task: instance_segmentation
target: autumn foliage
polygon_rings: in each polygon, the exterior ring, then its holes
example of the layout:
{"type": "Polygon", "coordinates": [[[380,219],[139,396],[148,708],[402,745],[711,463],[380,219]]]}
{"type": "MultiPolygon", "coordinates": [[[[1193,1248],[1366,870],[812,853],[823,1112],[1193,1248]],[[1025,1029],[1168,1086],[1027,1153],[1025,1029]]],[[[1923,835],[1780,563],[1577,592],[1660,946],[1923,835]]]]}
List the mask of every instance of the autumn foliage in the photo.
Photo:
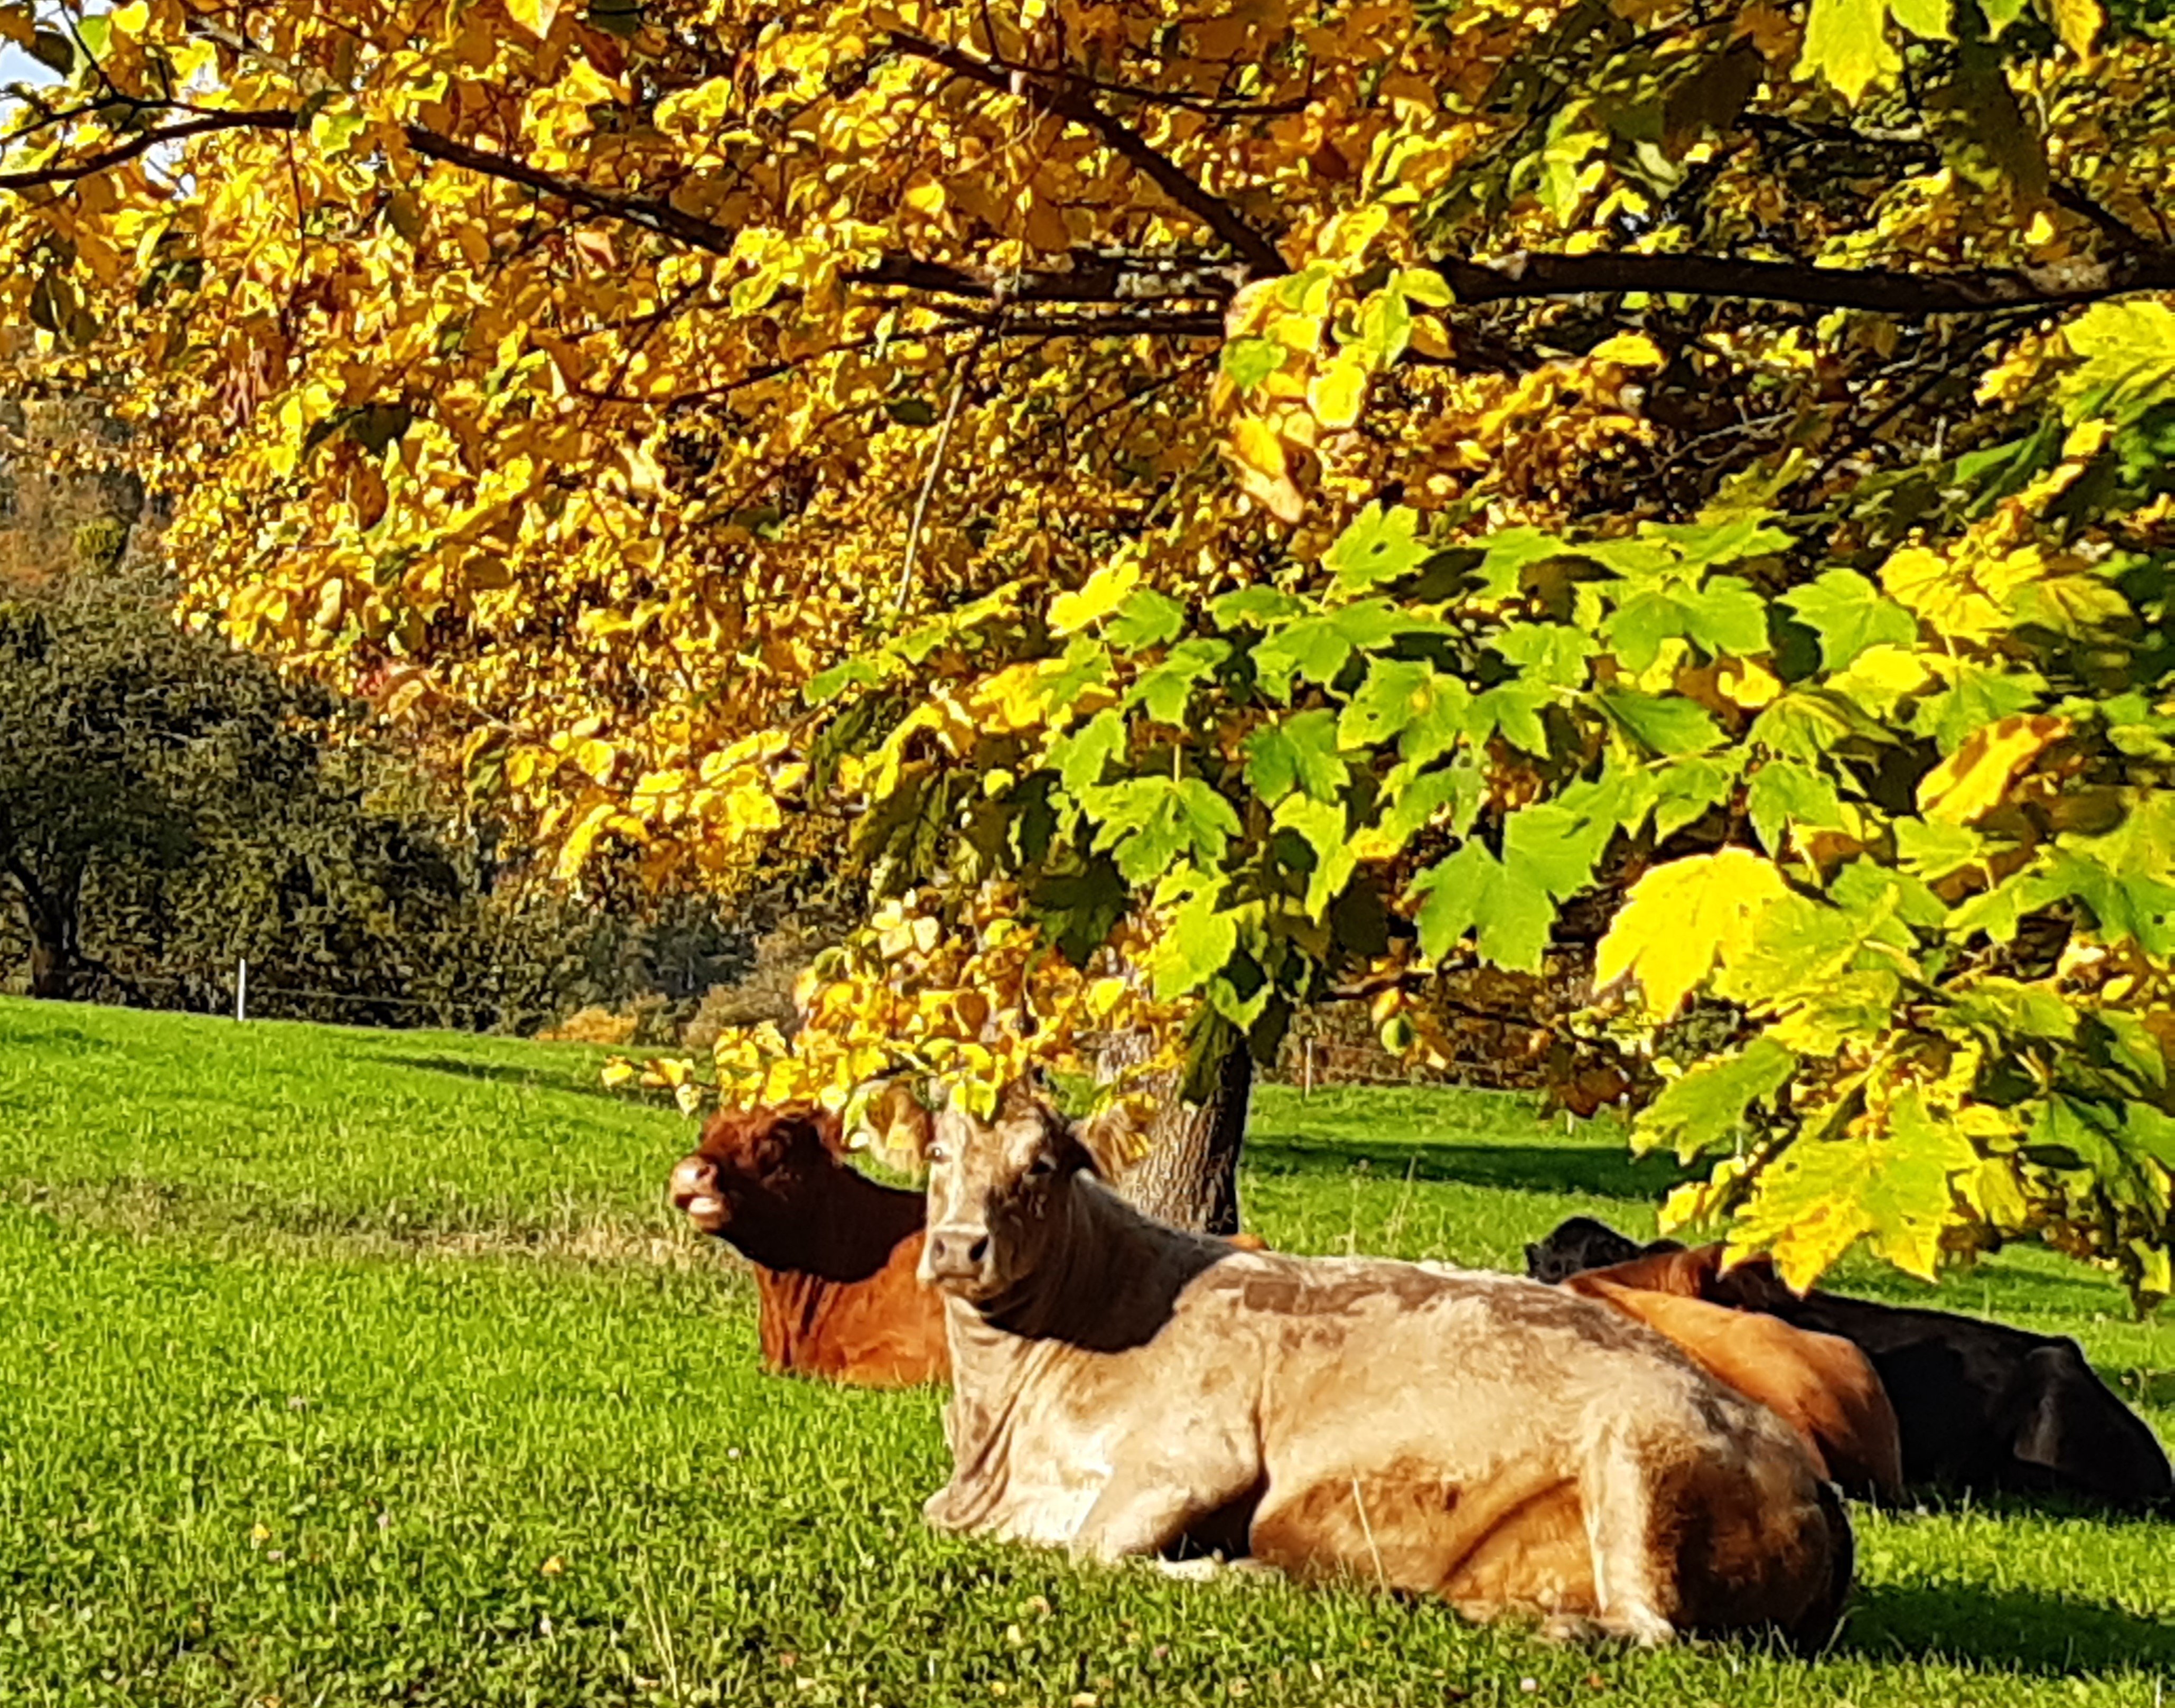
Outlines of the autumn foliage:
{"type": "Polygon", "coordinates": [[[806,1029],[722,1038],[715,1074],[732,1091],[830,1098],[901,1065],[984,1088],[1029,1059],[1082,1067],[1088,1034],[1141,1023],[1195,1051],[1272,1047],[1295,1006],[1339,990],[1372,993],[1391,1043],[1429,1047],[1411,990],[1444,966],[1532,967],[1597,914],[1595,1037],[1652,1055],[1667,1081],[1639,1132],[1711,1168],[1676,1204],[1809,1280],[1858,1240],[1917,1273],[2009,1237],[2045,1235],[2157,1297],[2171,1282],[2175,823],[2168,581],[2175,421],[2175,48],[2084,0],[1832,0],[1717,8],[1642,0],[1246,5],[502,0],[420,8],[302,0],[245,14],[194,0],[139,0],[95,19],[0,8],[0,26],[71,73],[16,117],[0,230],[19,382],[107,393],[139,423],[198,614],[406,718],[520,812],[572,880],[605,848],[729,885],[778,837],[850,840],[883,908],[810,994],[806,1029]],[[1720,1047],[1673,1058],[1688,1004],[1720,1047]]]}

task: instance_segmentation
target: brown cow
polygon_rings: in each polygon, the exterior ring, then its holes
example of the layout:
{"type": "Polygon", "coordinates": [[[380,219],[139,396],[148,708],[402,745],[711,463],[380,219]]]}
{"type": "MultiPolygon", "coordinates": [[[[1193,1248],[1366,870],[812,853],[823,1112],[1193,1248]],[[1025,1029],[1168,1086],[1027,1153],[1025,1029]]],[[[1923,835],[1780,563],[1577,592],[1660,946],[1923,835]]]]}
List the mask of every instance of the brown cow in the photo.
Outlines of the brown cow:
{"type": "Polygon", "coordinates": [[[756,1266],[762,1354],[768,1369],[887,1388],[944,1380],[950,1370],[941,1304],[918,1280],[925,1213],[923,1195],[881,1185],[851,1166],[838,1116],[805,1105],[716,1113],[706,1125],[697,1148],[672,1170],[670,1199],[699,1228],[734,1245],[756,1266]]]}
{"type": "MultiPolygon", "coordinates": [[[[755,1267],[759,1298],[759,1335],[765,1365],[774,1373],[805,1375],[854,1385],[887,1387],[947,1381],[950,1371],[941,1299],[919,1279],[925,1196],[876,1183],[851,1165],[838,1117],[803,1105],[718,1113],[706,1125],[697,1149],[674,1168],[670,1199],[701,1231],[731,1243],[755,1267]]],[[[1231,1242],[1241,1249],[1261,1249],[1258,1238],[1239,1234],[1231,1242]]]]}
{"type": "Polygon", "coordinates": [[[1646,1291],[1612,1278],[1618,1272],[1600,1271],[1572,1276],[1562,1284],[1567,1290],[1598,1301],[1662,1334],[1717,1379],[1776,1412],[1796,1430],[1820,1471],[1851,1494],[1894,1499],[1903,1494],[1901,1447],[1896,1415],[1879,1379],[1867,1357],[1847,1340],[1794,1328],[1772,1317],[1749,1315],[1670,1292],[1646,1291]]]}
{"type": "MultiPolygon", "coordinates": [[[[1898,1421],[1906,1487],[1942,1487],[2081,1499],[2132,1510],[2166,1510],[2175,1505],[2175,1472],[2152,1430],[2097,1376],[2075,1341],[1950,1313],[1885,1304],[1814,1289],[1801,1296],[1791,1291],[1764,1258],[1724,1268],[1722,1244],[1690,1250],[1662,1241],[1631,1260],[1593,1272],[1612,1282],[1651,1293],[1666,1293],[1782,1320],[1798,1329],[1847,1339],[1860,1349],[1878,1375],[1898,1421]]],[[[1599,1224],[1581,1219],[1527,1251],[1533,1269],[1568,1267],[1598,1252],[1618,1257],[1630,1243],[1599,1224]]]]}
{"type": "Polygon", "coordinates": [[[1438,1594],[1476,1618],[1530,1609],[1558,1633],[1598,1631],[1657,1644],[1678,1633],[1767,1627],[1814,1645],[1833,1632],[1851,1577],[1852,1538],[1841,1502],[1780,1418],[1716,1381],[1657,1335],[1602,1308],[1526,1280],[1368,1259],[1306,1259],[1247,1252],[1152,1221],[1104,1186],[1090,1156],[1098,1135],[1068,1125],[1024,1087],[1011,1087],[991,1123],[947,1109],[932,1124],[926,1276],[946,1294],[955,1388],[945,1419],[954,1474],[924,1510],[936,1528],[1058,1546],[1096,1560],[1162,1552],[1188,1532],[1236,1528],[1258,1560],[1299,1573],[1344,1573],[1390,1589],[1438,1594]]]}

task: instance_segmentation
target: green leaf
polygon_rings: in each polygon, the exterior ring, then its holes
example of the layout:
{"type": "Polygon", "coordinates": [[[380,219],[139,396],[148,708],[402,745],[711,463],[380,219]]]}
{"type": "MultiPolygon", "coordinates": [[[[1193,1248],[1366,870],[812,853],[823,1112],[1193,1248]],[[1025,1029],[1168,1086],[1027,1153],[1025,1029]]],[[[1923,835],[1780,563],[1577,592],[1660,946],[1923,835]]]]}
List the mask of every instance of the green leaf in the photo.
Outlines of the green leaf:
{"type": "Polygon", "coordinates": [[[1664,840],[1731,797],[1746,759],[1744,748],[1721,756],[1682,757],[1659,773],[1654,809],[1654,832],[1657,840],[1664,840]]]}
{"type": "Polygon", "coordinates": [[[1184,631],[1188,618],[1185,607],[1157,590],[1143,588],[1135,591],[1109,622],[1103,632],[1109,644],[1121,651],[1131,652],[1170,642],[1184,631]]]}
{"type": "Polygon", "coordinates": [[[1099,784],[1111,763],[1123,759],[1129,742],[1124,717],[1114,708],[1104,709],[1076,730],[1051,742],[1047,755],[1068,794],[1079,800],[1099,784]]]}
{"type": "Polygon", "coordinates": [[[1337,744],[1347,751],[1383,745],[1401,734],[1435,703],[1437,672],[1429,664],[1377,657],[1370,662],[1367,676],[1342,713],[1337,726],[1337,744]]]}
{"type": "Polygon", "coordinates": [[[1808,1288],[1860,1239],[1869,1239],[1876,1253],[1911,1273],[1931,1281],[1939,1263],[1941,1234],[1953,1219],[1953,1179],[1978,1165],[1977,1151],[1952,1123],[1926,1110],[1916,1087],[1906,1084],[1890,1100],[1886,1133],[1855,1131],[1842,1138],[1798,1140],[1761,1176],[1756,1195],[1733,1231],[1732,1247],[1769,1248],[1784,1281],[1794,1288],[1808,1288]]]}
{"type": "Polygon", "coordinates": [[[1686,614],[1684,634],[1711,656],[1728,654],[1746,659],[1770,650],[1766,600],[1749,584],[1735,577],[1714,577],[1698,590],[1679,597],[1686,614]]]}
{"type": "Polygon", "coordinates": [[[1221,350],[1220,363],[1223,371],[1241,391],[1252,391],[1283,366],[1288,353],[1285,345],[1274,339],[1261,338],[1239,338],[1226,343],[1221,350]]]}
{"type": "Polygon", "coordinates": [[[1709,1152],[1734,1150],[1749,1107],[1770,1098],[1791,1080],[1798,1064],[1793,1052],[1764,1035],[1738,1051],[1699,1063],[1668,1084],[1639,1117],[1635,1130],[1635,1146],[1642,1152],[1664,1147],[1673,1149],[1680,1163],[1689,1164],[1709,1152]]]}
{"type": "Polygon", "coordinates": [[[2081,366],[2063,382],[2065,412],[2072,421],[2089,414],[2126,421],[2175,395],[2175,309],[2144,297],[2096,303],[2068,324],[2064,334],[2072,351],[2084,359],[2081,366]]]}
{"type": "Polygon", "coordinates": [[[1800,58],[1794,72],[1800,79],[1817,76],[1825,80],[1854,105],[1873,83],[1891,80],[1901,67],[1901,58],[1886,36],[1887,0],[1813,0],[1800,58]]]}
{"type": "Polygon", "coordinates": [[[1619,689],[1603,691],[1597,697],[1603,708],[1620,726],[1646,747],[1666,756],[1703,751],[1721,743],[1722,731],[1710,713],[1695,702],[1680,696],[1659,697],[1619,689]]]}
{"type": "Polygon", "coordinates": [[[1581,630],[1565,625],[1522,622],[1508,625],[1490,640],[1491,648],[1518,667],[1529,680],[1557,687],[1576,690],[1586,686],[1589,661],[1595,649],[1592,638],[1581,630]]]}
{"type": "Polygon", "coordinates": [[[1154,953],[1151,968],[1154,993],[1158,1001],[1170,1001],[1201,989],[1211,977],[1225,967],[1238,946],[1238,924],[1234,914],[1217,910],[1217,886],[1205,882],[1174,911],[1154,953]]]}
{"type": "Polygon", "coordinates": [[[1339,755],[1336,715],[1326,709],[1314,709],[1256,729],[1243,744],[1247,783],[1265,803],[1273,805],[1297,788],[1315,800],[1331,801],[1341,799],[1349,780],[1349,769],[1339,755]]]}
{"type": "Polygon", "coordinates": [[[1377,823],[1354,838],[1354,849],[1362,859],[1393,859],[1445,808],[1452,809],[1445,827],[1452,836],[1463,837],[1470,829],[1485,789],[1480,767],[1468,762],[1411,776],[1411,765],[1399,766],[1384,783],[1388,802],[1377,823]]]}
{"type": "Polygon", "coordinates": [[[1339,675],[1356,651],[1376,649],[1411,626],[1394,608],[1380,599],[1365,599],[1319,615],[1303,618],[1266,637],[1252,652],[1257,681],[1272,698],[1288,699],[1293,677],[1325,686],[1339,675]]]}
{"type": "Polygon", "coordinates": [[[1946,668],[1952,680],[1950,687],[1928,697],[1914,708],[1913,733],[1932,737],[1944,756],[1955,753],[1972,735],[1989,724],[2038,708],[2048,686],[2037,674],[1998,670],[1959,659],[1950,661],[1946,668]]]}
{"type": "Polygon", "coordinates": [[[1545,889],[1529,875],[1502,865],[1479,843],[1468,840],[1451,854],[1419,875],[1411,885],[1411,894],[1425,897],[1415,918],[1422,950],[1431,960],[1440,960],[1477,926],[1478,953],[1486,960],[1510,970],[1537,972],[1541,969],[1556,910],[1545,889]]]}
{"type": "Polygon", "coordinates": [[[1917,620],[1907,609],[1884,595],[1868,577],[1851,569],[1832,568],[1808,585],[1782,596],[1782,599],[1820,638],[1824,670],[1840,670],[1866,649],[1882,642],[1906,647],[1916,644],[1918,636],[1917,620]]]}
{"type": "Polygon", "coordinates": [[[1673,550],[1679,568],[1698,570],[1788,550],[1796,543],[1791,534],[1770,524],[1770,512],[1738,512],[1683,524],[1649,524],[1641,529],[1641,538],[1665,540],[1673,550]]]}
{"type": "Polygon", "coordinates": [[[1314,853],[1315,863],[1310,877],[1304,906],[1309,919],[1320,921],[1330,903],[1342,892],[1357,865],[1342,803],[1315,800],[1300,794],[1288,796],[1277,809],[1273,820],[1278,827],[1292,830],[1305,841],[1314,853]]]}
{"type": "Polygon", "coordinates": [[[1823,773],[1789,760],[1772,760],[1761,766],[1753,777],[1747,797],[1747,811],[1761,844],[1771,855],[1781,853],[1786,825],[1795,824],[1813,829],[1840,829],[1843,823],[1841,805],[1833,780],[1823,773]]]}
{"type": "Polygon", "coordinates": [[[1326,553],[1323,563],[1334,572],[1338,586],[1348,590],[1362,590],[1414,573],[1430,554],[1430,548],[1415,536],[1418,518],[1415,512],[1402,505],[1386,508],[1376,504],[1362,510],[1326,553]]]}
{"type": "Polygon", "coordinates": [[[1391,285],[1369,296],[1362,303],[1358,318],[1356,344],[1347,347],[1356,348],[1375,370],[1380,371],[1394,364],[1408,346],[1413,317],[1404,294],[1393,280],[1391,285]]]}
{"type": "Polygon", "coordinates": [[[2158,1038],[2139,1015],[2119,1008],[2109,1007],[2091,1011],[2087,1017],[2091,1024],[2105,1034],[2112,1060],[2156,1090],[2165,1088],[2167,1082],[2167,1062],[2158,1038]]]}
{"type": "Polygon", "coordinates": [[[1516,811],[1504,820],[1502,839],[1505,865],[1559,900],[1569,898],[1589,885],[1594,867],[1616,831],[1615,822],[1607,818],[1585,817],[1559,803],[1539,802],[1516,811]]]}
{"type": "Polygon", "coordinates": [[[1261,627],[1291,619],[1306,610],[1303,602],[1293,595],[1266,583],[1255,583],[1216,598],[1209,605],[1209,615],[1218,626],[1226,628],[1242,626],[1261,627]]]}
{"type": "Polygon", "coordinates": [[[1107,648],[1093,637],[1076,634],[1061,656],[1043,661],[1037,672],[1037,686],[1045,712],[1070,708],[1088,690],[1106,685],[1111,678],[1111,662],[1107,648]]]}
{"type": "Polygon", "coordinates": [[[1467,728],[1474,742],[1484,742],[1489,735],[1500,729],[1505,740],[1521,750],[1542,758],[1548,756],[1549,744],[1545,728],[1538,713],[1554,697],[1547,687],[1517,677],[1473,697],[1467,728]]]}
{"type": "Polygon", "coordinates": [[[848,659],[811,678],[804,686],[803,697],[811,707],[826,704],[850,686],[873,686],[880,685],[887,674],[868,658],[848,659]]]}
{"type": "Polygon", "coordinates": [[[1950,24],[1950,0],[1890,0],[1890,15],[1904,28],[1923,40],[1952,41],[1954,37],[1950,24]]]}
{"type": "Polygon", "coordinates": [[[1846,864],[1829,887],[1829,897],[1840,907],[1868,915],[1885,909],[1910,926],[1926,930],[1939,930],[1949,923],[1950,909],[1923,881],[1887,866],[1869,856],[1861,856],[1846,864]]]}
{"type": "Polygon", "coordinates": [[[1833,695],[1811,690],[1799,690],[1784,695],[1760,712],[1747,735],[1749,741],[1777,754],[1816,766],[1843,740],[1861,732],[1853,708],[1833,695]]]}
{"type": "Polygon", "coordinates": [[[1173,725],[1182,724],[1196,687],[1230,655],[1230,643],[1220,640],[1196,638],[1173,647],[1160,663],[1140,676],[1127,697],[1126,705],[1142,707],[1155,722],[1173,725]]]}
{"type": "Polygon", "coordinates": [[[1495,605],[1516,596],[1521,589],[1523,571],[1531,566],[1558,558],[1581,556],[1581,550],[1559,537],[1528,526],[1503,530],[1489,537],[1478,570],[1479,599],[1495,605]]]}
{"type": "Polygon", "coordinates": [[[1986,838],[1967,827],[1940,821],[1907,817],[1896,820],[1894,826],[1899,865],[1907,872],[1923,881],[1934,883],[1959,871],[1985,863],[1990,852],[1986,838]]]}
{"type": "Polygon", "coordinates": [[[2063,998],[2045,989],[2004,977],[1984,976],[1951,995],[1948,1018],[1980,1034],[1997,1049],[2008,1049],[2018,1037],[2070,1043],[2075,1037],[2079,1015],[2063,998]]]}
{"type": "Polygon", "coordinates": [[[1198,778],[1135,778],[1082,794],[1083,805],[1101,821],[1093,846],[1112,853],[1120,874],[1132,884],[1142,885],[1164,876],[1182,851],[1190,854],[1194,865],[1212,869],[1221,859],[1230,839],[1240,833],[1241,823],[1229,802],[1198,778]]]}

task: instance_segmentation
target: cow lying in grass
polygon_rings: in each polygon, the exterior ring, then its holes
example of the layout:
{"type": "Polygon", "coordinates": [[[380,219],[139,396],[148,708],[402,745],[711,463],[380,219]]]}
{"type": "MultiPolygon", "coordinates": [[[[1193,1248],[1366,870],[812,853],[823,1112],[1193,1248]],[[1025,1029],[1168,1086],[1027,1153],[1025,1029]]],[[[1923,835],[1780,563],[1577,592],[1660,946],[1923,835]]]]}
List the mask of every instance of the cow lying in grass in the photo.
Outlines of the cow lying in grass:
{"type": "Polygon", "coordinates": [[[1867,1356],[1847,1340],[1795,1328],[1773,1317],[1740,1312],[1696,1299],[1630,1287],[1610,1278],[1615,1272],[1602,1271],[1570,1277],[1563,1285],[1659,1332],[1718,1380],[1775,1412],[1798,1434],[1820,1472],[1852,1495],[1894,1500],[1904,1492],[1899,1423],[1880,1380],[1867,1356]]]}
{"type": "Polygon", "coordinates": [[[898,1386],[944,1380],[950,1369],[941,1306],[918,1279],[925,1215],[923,1195],[879,1184],[852,1166],[837,1115],[799,1105],[718,1113],[708,1121],[696,1149],[673,1169],[669,1197],[697,1228],[732,1244],[756,1266],[762,1354],[768,1369],[869,1386],[898,1386]]]}
{"type": "Polygon", "coordinates": [[[2175,1495],[2167,1456],[2150,1429],[2093,1372],[2076,1342],[1945,1312],[1890,1306],[1814,1290],[1799,1298],[1760,1260],[1723,1271],[1719,1244],[1690,1251],[1667,1240],[1643,1249],[1590,1218],[1577,1218],[1528,1250],[1528,1269],[1536,1275],[1570,1274],[1595,1257],[1607,1264],[1592,1274],[1615,1288],[1672,1294],[1774,1317],[1796,1327],[1851,1341],[1864,1353],[1881,1379],[1900,1428],[1903,1476],[1907,1485],[2075,1497],[2134,1510],[2167,1505],[2175,1495]]]}
{"type": "MultiPolygon", "coordinates": [[[[925,1212],[925,1196],[876,1183],[853,1167],[838,1116],[804,1105],[720,1112],[708,1121],[696,1150],[675,1166],[667,1196],[699,1230],[733,1244],[756,1268],[762,1354],[767,1369],[858,1385],[887,1387],[946,1381],[950,1369],[941,1300],[918,1278],[925,1212]]],[[[1242,1234],[1231,1242],[1242,1249],[1259,1249],[1259,1240],[1242,1234]]]]}
{"type": "Polygon", "coordinates": [[[1063,1548],[1098,1560],[1162,1552],[1190,1531],[1234,1523],[1258,1560],[1300,1574],[1341,1573],[1391,1589],[1440,1595],[1474,1617],[1531,1609],[1559,1634],[1592,1630],[1655,1644],[1683,1632],[1769,1628],[1813,1645],[1833,1631],[1850,1580],[1852,1542],[1840,1502],[1782,1421],[1697,1369],[1657,1337],[1603,1309],[1510,1277],[1432,1270],[1399,1262],[1248,1253],[1147,1219],[1103,1185],[1090,1154],[1096,1134],[1071,1127],[1024,1087],[1011,1087],[990,1123],[947,1109],[931,1125],[925,1276],[946,1294],[955,1386],[945,1422],[955,1471],[925,1510],[936,1527],[1063,1548]]]}

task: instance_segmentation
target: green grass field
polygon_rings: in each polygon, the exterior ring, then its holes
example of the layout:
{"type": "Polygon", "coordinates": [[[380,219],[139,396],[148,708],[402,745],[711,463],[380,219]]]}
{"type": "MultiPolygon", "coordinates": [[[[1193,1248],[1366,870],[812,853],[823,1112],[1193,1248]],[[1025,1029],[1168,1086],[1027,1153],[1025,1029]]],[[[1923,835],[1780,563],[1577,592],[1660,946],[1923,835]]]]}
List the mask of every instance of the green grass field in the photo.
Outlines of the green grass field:
{"type": "MultiPolygon", "coordinates": [[[[1858,1520],[1862,1587],[1838,1646],[1812,1665],[1744,1646],[1694,1646],[1659,1655],[1548,1648],[1510,1629],[1470,1629],[1440,1608],[1245,1581],[1195,1586],[927,1534],[917,1505],[946,1474],[935,1396],[856,1394],[762,1377],[755,1361],[751,1289],[659,1204],[662,1179],[689,1134],[678,1117],[596,1091],[594,1053],[464,1038],[228,1022],[0,1001],[0,1704],[349,1705],[881,1704],[1377,1704],[1903,1705],[2161,1703],[2175,1675],[2175,1527],[1972,1509],[1858,1520]]],[[[1386,1251],[1503,1266],[1561,1215],[1583,1208],[1643,1231],[1667,1170],[1630,1164],[1616,1126],[1545,1125],[1518,1098],[1452,1093],[1268,1091],[1258,1101],[1245,1191],[1249,1223],[1284,1250],[1386,1251]]],[[[2077,1334],[2106,1371],[2175,1438],[2175,1322],[2132,1324],[2116,1290],[2083,1272],[2032,1253],[2005,1258],[1944,1290],[1950,1303],[2077,1334]]],[[[1852,1283],[1898,1297],[1923,1290],[1856,1271],[1852,1283]]]]}

